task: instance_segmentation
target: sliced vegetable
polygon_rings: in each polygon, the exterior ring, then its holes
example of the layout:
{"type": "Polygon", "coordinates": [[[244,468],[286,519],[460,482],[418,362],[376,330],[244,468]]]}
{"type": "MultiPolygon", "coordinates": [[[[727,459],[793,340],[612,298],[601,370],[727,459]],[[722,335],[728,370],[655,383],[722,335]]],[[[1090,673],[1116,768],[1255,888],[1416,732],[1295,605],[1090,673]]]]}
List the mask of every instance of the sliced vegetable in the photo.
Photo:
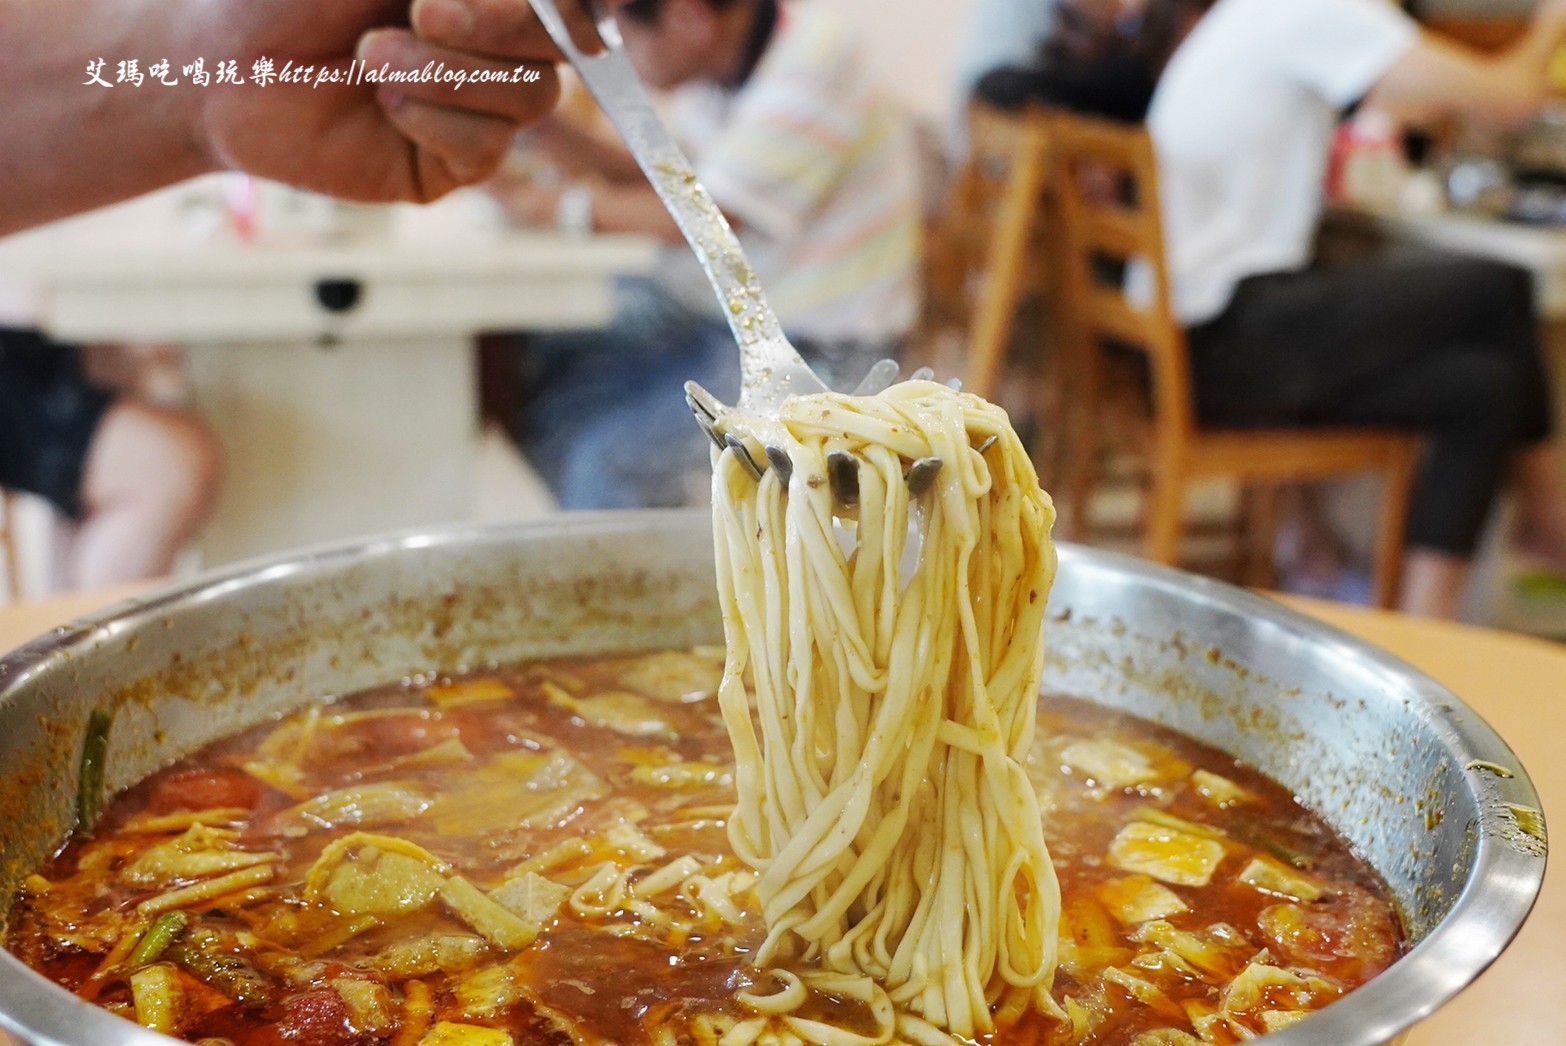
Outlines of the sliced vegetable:
{"type": "Polygon", "coordinates": [[[447,836],[468,836],[490,833],[497,824],[514,825],[524,828],[537,828],[554,824],[590,800],[608,795],[608,786],[579,761],[562,752],[536,753],[523,750],[502,753],[464,778],[462,784],[443,791],[427,815],[438,831],[447,836]]]}
{"type": "Polygon", "coordinates": [[[169,964],[159,963],[135,970],[129,977],[137,1022],[153,1030],[166,1034],[174,1034],[178,1029],[184,1002],[184,993],[176,970],[169,964]]]}
{"type": "Polygon", "coordinates": [[[593,847],[586,840],[576,836],[572,836],[550,846],[544,850],[515,865],[507,875],[508,879],[524,875],[530,872],[541,874],[570,863],[577,861],[591,853],[593,847]]]}
{"type": "Polygon", "coordinates": [[[330,953],[354,938],[382,925],[382,919],[374,915],[361,915],[343,921],[328,931],[306,942],[298,948],[299,955],[305,958],[313,958],[330,953]]]}
{"type": "Polygon", "coordinates": [[[146,915],[156,914],[178,908],[191,907],[233,893],[237,893],[271,881],[275,874],[272,865],[260,865],[243,869],[146,899],[137,905],[137,911],[146,915]]]}
{"type": "Polygon", "coordinates": [[[724,657],[721,651],[714,656],[712,651],[668,651],[635,657],[618,675],[623,685],[659,700],[682,703],[698,701],[714,696],[722,677],[724,657]]]}
{"type": "Polygon", "coordinates": [[[109,735],[113,720],[112,713],[102,709],[96,709],[89,716],[80,757],[76,803],[76,825],[79,830],[90,830],[96,823],[101,813],[104,797],[104,784],[109,735]]]}
{"type": "Polygon", "coordinates": [[[205,809],[183,810],[165,814],[142,815],[134,818],[125,824],[122,830],[127,833],[152,835],[183,832],[198,824],[204,827],[229,826],[243,823],[249,813],[249,809],[238,807],[220,807],[205,809]]]}
{"type": "Polygon", "coordinates": [[[510,1034],[502,1030],[478,1025],[442,1021],[435,1024],[419,1042],[419,1046],[513,1046],[514,1041],[510,1034]]]}
{"type": "Polygon", "coordinates": [[[335,977],[328,982],[342,998],[346,1008],[350,1027],[362,1035],[378,1037],[388,1032],[396,1022],[398,1008],[386,986],[376,981],[358,977],[335,977]]]}
{"type": "Polygon", "coordinates": [[[1343,990],[1308,971],[1279,968],[1259,959],[1245,967],[1223,990],[1220,997],[1220,1011],[1226,1020],[1247,1026],[1254,1030],[1268,1030],[1263,1023],[1265,1012],[1317,1009],[1341,995],[1343,990]]]}
{"type": "Polygon", "coordinates": [[[509,963],[481,967],[461,977],[451,985],[452,999],[457,1015],[471,1019],[491,1019],[503,1010],[524,1000],[526,996],[524,985],[526,973],[509,963]]]}
{"type": "Polygon", "coordinates": [[[467,880],[459,876],[453,876],[445,881],[440,890],[440,898],[455,915],[495,945],[509,951],[517,951],[532,943],[543,929],[542,925],[528,922],[494,900],[467,880]]]}
{"type": "Polygon", "coordinates": [[[148,847],[120,871],[120,879],[136,886],[168,886],[268,864],[282,859],[277,853],[247,851],[236,846],[236,832],[195,824],[178,837],[148,847]]]}
{"type": "Polygon", "coordinates": [[[314,797],[279,814],[278,820],[288,832],[296,826],[301,831],[317,828],[332,828],[344,826],[373,826],[400,823],[416,818],[434,805],[434,800],[418,787],[404,782],[384,781],[343,788],[314,797]]]}
{"type": "Polygon", "coordinates": [[[1262,892],[1304,902],[1316,901],[1324,894],[1324,889],[1315,879],[1266,857],[1257,856],[1237,876],[1238,880],[1262,892]]]}
{"type": "Polygon", "coordinates": [[[169,946],[188,923],[188,916],[183,910],[171,910],[160,914],[142,936],[126,961],[126,965],[133,970],[155,961],[169,946]]]}
{"type": "Polygon", "coordinates": [[[540,686],[549,702],[563,708],[592,725],[635,737],[659,737],[672,740],[679,733],[669,721],[665,710],[649,698],[625,691],[610,691],[579,699],[561,687],[547,681],[540,686]]]}
{"type": "Polygon", "coordinates": [[[1164,920],[1153,920],[1142,925],[1132,935],[1138,942],[1152,945],[1172,953],[1212,982],[1221,982],[1233,976],[1245,966],[1255,951],[1254,946],[1234,928],[1222,923],[1216,924],[1199,931],[1180,930],[1164,920]]]}
{"type": "Polygon", "coordinates": [[[1139,1033],[1130,1041],[1130,1046],[1202,1046],[1202,1040],[1183,1030],[1168,1028],[1139,1033]]]}

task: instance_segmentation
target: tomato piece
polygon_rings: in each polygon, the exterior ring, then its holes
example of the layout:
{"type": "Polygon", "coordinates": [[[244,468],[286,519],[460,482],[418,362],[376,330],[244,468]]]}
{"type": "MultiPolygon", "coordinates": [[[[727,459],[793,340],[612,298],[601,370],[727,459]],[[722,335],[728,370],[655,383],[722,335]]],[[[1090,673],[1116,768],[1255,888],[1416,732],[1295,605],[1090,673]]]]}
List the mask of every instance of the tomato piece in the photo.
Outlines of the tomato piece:
{"type": "Polygon", "coordinates": [[[263,793],[261,784],[242,771],[231,769],[192,769],[172,773],[158,778],[147,807],[154,813],[165,814],[183,810],[206,810],[222,808],[241,808],[252,811],[260,803],[263,793]]]}
{"type": "Polygon", "coordinates": [[[350,1046],[361,1042],[365,1037],[353,1029],[347,1006],[341,994],[333,988],[320,988],[289,996],[282,1004],[282,1016],[277,1023],[277,1030],[283,1039],[305,1046],[350,1046]]]}

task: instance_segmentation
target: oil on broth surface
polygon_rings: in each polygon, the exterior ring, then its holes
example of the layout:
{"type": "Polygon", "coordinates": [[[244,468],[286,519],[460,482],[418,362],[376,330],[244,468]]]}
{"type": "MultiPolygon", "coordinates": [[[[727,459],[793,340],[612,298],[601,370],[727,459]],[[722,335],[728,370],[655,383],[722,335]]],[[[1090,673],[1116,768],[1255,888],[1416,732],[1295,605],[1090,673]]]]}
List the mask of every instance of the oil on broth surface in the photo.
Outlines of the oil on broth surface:
{"type": "MultiPolygon", "coordinates": [[[[26,886],[11,915],[7,948],[60,984],[129,1018],[192,1041],[319,1044],[712,1043],[751,1014],[735,995],[777,988],[747,962],[763,931],[749,889],[754,877],[730,852],[725,827],[735,768],[714,696],[722,654],[709,650],[533,663],[498,672],[385,687],[267,724],[210,747],[114,798],[94,832],[73,838],[26,886]]],[[[1046,697],[1030,767],[1064,894],[1063,940],[1054,993],[1067,1019],[1029,1015],[982,1041],[1029,1046],[1235,1043],[1287,1025],[1378,974],[1404,947],[1385,889],[1328,827],[1262,776],[1184,737],[1079,701],[1046,697]]],[[[804,1015],[864,1032],[874,1024],[861,1001],[819,994],[804,1015]]]]}

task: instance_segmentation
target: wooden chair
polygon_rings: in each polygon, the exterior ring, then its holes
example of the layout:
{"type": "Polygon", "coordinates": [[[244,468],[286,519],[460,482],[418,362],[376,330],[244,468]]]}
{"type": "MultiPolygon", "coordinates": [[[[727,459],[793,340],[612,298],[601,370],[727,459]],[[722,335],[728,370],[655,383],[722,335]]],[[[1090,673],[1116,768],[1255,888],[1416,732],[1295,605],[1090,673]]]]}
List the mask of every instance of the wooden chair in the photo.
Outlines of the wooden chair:
{"type": "Polygon", "coordinates": [[[955,174],[941,210],[932,220],[926,245],[925,311],[919,326],[925,342],[918,361],[935,367],[938,373],[960,375],[965,389],[993,399],[1023,303],[1042,300],[1046,289],[1040,238],[1047,232],[1048,114],[1040,108],[1009,113],[978,102],[969,108],[967,156],[955,174]]]}
{"type": "Polygon", "coordinates": [[[16,530],[16,494],[10,489],[0,488],[0,569],[3,573],[3,579],[0,583],[0,605],[17,602],[22,592],[16,530]]]}
{"type": "Polygon", "coordinates": [[[1227,476],[1251,490],[1261,485],[1268,493],[1253,505],[1248,537],[1270,556],[1278,485],[1362,472],[1380,473],[1382,488],[1373,570],[1373,596],[1380,606],[1395,604],[1402,566],[1404,529],[1417,445],[1416,438],[1403,432],[1341,428],[1217,429],[1200,426],[1196,419],[1185,333],[1170,309],[1154,151],[1143,128],[1058,112],[1049,121],[1052,178],[1061,220],[1061,297],[1075,408],[1066,420],[1072,462],[1060,495],[1068,532],[1080,529],[1103,462],[1100,451],[1107,386],[1106,345],[1133,350],[1145,359],[1145,390],[1150,416],[1147,431],[1147,487],[1143,508],[1143,555],[1158,562],[1175,563],[1181,551],[1185,494],[1193,479],[1227,476]]]}

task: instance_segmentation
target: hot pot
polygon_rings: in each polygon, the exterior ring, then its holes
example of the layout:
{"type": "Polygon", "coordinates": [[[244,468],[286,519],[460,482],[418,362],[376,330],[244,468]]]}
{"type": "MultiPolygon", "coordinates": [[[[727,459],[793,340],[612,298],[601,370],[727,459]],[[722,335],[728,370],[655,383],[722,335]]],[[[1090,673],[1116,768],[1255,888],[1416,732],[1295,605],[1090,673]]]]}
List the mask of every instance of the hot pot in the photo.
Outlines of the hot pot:
{"type": "MultiPolygon", "coordinates": [[[[0,913],[8,909],[20,879],[46,857],[71,824],[79,750],[90,711],[108,707],[116,716],[106,773],[110,789],[122,787],[199,745],[294,707],[437,668],[452,670],[537,656],[711,643],[720,639],[707,514],[679,512],[566,516],[535,524],[393,536],[241,566],[101,612],[39,639],[0,660],[0,913]]],[[[1542,885],[1546,846],[1535,790],[1510,749],[1452,693],[1397,661],[1335,630],[1239,589],[1110,554],[1067,546],[1049,602],[1047,686],[1162,722],[1241,757],[1288,787],[1336,826],[1384,876],[1417,943],[1408,955],[1364,988],[1272,1038],[1279,1046],[1371,1046],[1394,1038],[1472,981],[1515,935],[1542,885]]],[[[41,1046],[157,1043],[167,1039],[80,1001],[0,951],[0,1025],[41,1046]]]]}

